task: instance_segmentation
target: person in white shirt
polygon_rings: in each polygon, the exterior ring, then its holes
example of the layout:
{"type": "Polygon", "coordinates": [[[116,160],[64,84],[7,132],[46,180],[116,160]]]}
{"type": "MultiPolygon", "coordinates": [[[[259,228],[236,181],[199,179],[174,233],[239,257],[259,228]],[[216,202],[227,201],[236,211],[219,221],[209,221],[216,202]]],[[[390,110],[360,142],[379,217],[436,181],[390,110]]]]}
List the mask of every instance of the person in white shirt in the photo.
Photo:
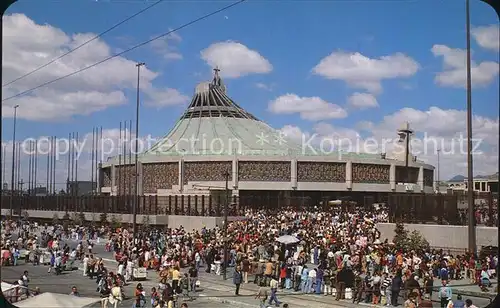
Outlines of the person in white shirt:
{"type": "Polygon", "coordinates": [[[129,259],[127,259],[127,261],[125,271],[125,282],[128,283],[132,278],[134,263],[129,259]]]}
{"type": "Polygon", "coordinates": [[[199,252],[197,251],[195,254],[194,258],[195,260],[196,270],[200,270],[199,269],[201,266],[201,257],[199,252]]]}
{"type": "Polygon", "coordinates": [[[278,306],[282,303],[278,300],[276,293],[277,293],[278,285],[279,284],[277,280],[273,277],[271,278],[270,285],[271,293],[268,304],[270,305],[274,302],[276,306],[278,306]]]}
{"type": "Polygon", "coordinates": [[[117,274],[120,274],[118,275],[124,276],[124,267],[123,262],[120,261],[117,269],[117,274]]]}
{"type": "Polygon", "coordinates": [[[308,276],[308,280],[307,280],[305,289],[307,294],[312,292],[313,290],[313,284],[316,280],[316,269],[313,268],[309,271],[308,276]]]}
{"type": "Polygon", "coordinates": [[[87,276],[88,267],[88,263],[89,259],[88,255],[85,255],[84,259],[83,257],[83,276],[87,276]]]}

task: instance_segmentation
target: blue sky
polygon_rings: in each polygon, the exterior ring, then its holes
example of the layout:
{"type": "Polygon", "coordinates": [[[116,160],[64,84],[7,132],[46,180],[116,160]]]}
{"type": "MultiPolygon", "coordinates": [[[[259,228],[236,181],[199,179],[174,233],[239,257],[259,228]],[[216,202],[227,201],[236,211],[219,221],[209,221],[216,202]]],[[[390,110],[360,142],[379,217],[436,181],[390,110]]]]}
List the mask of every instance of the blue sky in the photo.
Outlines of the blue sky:
{"type": "MultiPolygon", "coordinates": [[[[437,84],[434,77],[443,70],[443,57],[434,55],[430,49],[435,45],[444,45],[450,48],[465,48],[465,1],[249,1],[177,32],[182,39],[169,45],[182,59],[168,60],[150,44],[122,56],[130,60],[146,62],[148,69],[162,74],[151,81],[156,89],[171,88],[191,97],[196,83],[210,78],[211,68],[200,56],[201,51],[218,42],[235,41],[257,52],[272,65],[272,70],[266,73],[250,73],[239,78],[225,78],[230,96],[242,106],[277,129],[288,125],[310,133],[319,122],[347,130],[355,130],[364,135],[373,133],[359,131],[359,122],[371,122],[382,132],[387,126],[383,117],[397,113],[404,107],[426,112],[433,106],[446,110],[450,109],[465,110],[466,94],[464,88],[437,84]],[[409,76],[380,79],[382,91],[374,94],[379,107],[362,109],[349,107],[347,103],[351,94],[371,92],[339,79],[332,80],[314,73],[313,68],[334,51],[359,54],[372,59],[401,53],[418,63],[418,70],[409,76]],[[302,98],[318,97],[347,110],[347,116],[313,121],[305,119],[300,113],[270,112],[269,102],[286,94],[294,94],[302,98]],[[255,84],[266,85],[270,90],[259,88],[255,84]]],[[[47,24],[70,35],[77,33],[98,33],[149,5],[153,1],[20,1],[10,7],[6,14],[22,13],[39,25],[47,24]]],[[[115,52],[126,48],[231,3],[227,1],[166,1],[107,34],[102,39],[115,52]]],[[[75,114],[58,121],[36,119],[36,116],[20,117],[18,129],[19,138],[49,135],[64,136],[73,131],[88,133],[95,126],[102,126],[106,129],[117,128],[120,121],[134,118],[135,93],[133,87],[123,89],[127,102],[87,114],[75,114]]],[[[164,107],[144,106],[141,110],[141,134],[165,135],[180,116],[186,104],[172,104],[164,107]]],[[[492,72],[485,85],[473,89],[473,114],[493,122],[493,129],[498,135],[498,71],[492,72]]],[[[481,2],[471,0],[471,21],[473,28],[493,25],[498,27],[498,17],[491,7],[481,2]]],[[[483,47],[472,38],[473,60],[479,63],[486,61],[498,62],[498,51],[483,47]]],[[[3,140],[10,140],[12,121],[10,117],[3,117],[3,140]]],[[[423,126],[416,128],[425,132],[428,128],[423,126]]],[[[22,105],[23,109],[38,107],[22,105]]],[[[23,104],[23,96],[16,103],[23,104]]],[[[456,130],[465,132],[465,126],[456,130]]],[[[50,66],[43,70],[51,71],[50,66]]]]}

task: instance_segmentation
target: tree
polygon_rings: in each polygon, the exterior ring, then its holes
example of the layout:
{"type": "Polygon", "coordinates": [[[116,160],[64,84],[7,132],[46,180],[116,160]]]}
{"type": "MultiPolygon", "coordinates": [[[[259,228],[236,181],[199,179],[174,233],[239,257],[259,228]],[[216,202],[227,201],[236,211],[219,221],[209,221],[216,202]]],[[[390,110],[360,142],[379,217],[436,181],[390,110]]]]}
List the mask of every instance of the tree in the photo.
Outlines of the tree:
{"type": "Polygon", "coordinates": [[[100,223],[103,225],[107,224],[108,222],[107,214],[104,212],[100,214],[99,219],[100,223]]]}
{"type": "Polygon", "coordinates": [[[63,221],[63,227],[66,232],[69,228],[69,225],[71,218],[68,212],[66,212],[63,217],[62,219],[63,221]]]}
{"type": "Polygon", "coordinates": [[[62,219],[65,221],[67,221],[71,220],[71,218],[68,212],[66,212],[63,217],[62,219]]]}
{"type": "Polygon", "coordinates": [[[395,235],[393,241],[393,242],[398,250],[400,249],[404,249],[405,245],[406,247],[406,242],[408,233],[406,229],[404,228],[404,224],[401,222],[397,222],[395,228],[395,235]]]}
{"type": "Polygon", "coordinates": [[[142,224],[142,229],[143,231],[147,231],[149,228],[150,223],[150,219],[149,215],[143,215],[142,224]]]}
{"type": "Polygon", "coordinates": [[[417,251],[426,250],[430,248],[430,244],[429,243],[422,235],[419,231],[415,230],[408,234],[407,243],[409,251],[413,250],[417,251]]]}
{"type": "Polygon", "coordinates": [[[59,224],[59,218],[57,214],[58,213],[54,213],[52,220],[53,221],[53,225],[55,225],[59,224]]]}
{"type": "Polygon", "coordinates": [[[116,215],[112,215],[111,220],[111,225],[113,229],[119,228],[121,225],[121,218],[120,221],[116,215]]]}
{"type": "Polygon", "coordinates": [[[29,218],[29,214],[28,211],[24,210],[26,211],[23,211],[22,216],[23,214],[23,219],[26,220],[30,219],[29,218]]]}
{"type": "Polygon", "coordinates": [[[410,232],[404,228],[404,224],[401,222],[397,222],[395,229],[395,235],[393,241],[395,246],[398,250],[407,251],[413,251],[411,250],[419,251],[428,249],[430,247],[429,243],[422,235],[419,231],[415,230],[410,232]]]}
{"type": "Polygon", "coordinates": [[[84,214],[82,210],[78,215],[78,221],[80,225],[81,225],[85,224],[86,220],[85,214],[84,214]]]}

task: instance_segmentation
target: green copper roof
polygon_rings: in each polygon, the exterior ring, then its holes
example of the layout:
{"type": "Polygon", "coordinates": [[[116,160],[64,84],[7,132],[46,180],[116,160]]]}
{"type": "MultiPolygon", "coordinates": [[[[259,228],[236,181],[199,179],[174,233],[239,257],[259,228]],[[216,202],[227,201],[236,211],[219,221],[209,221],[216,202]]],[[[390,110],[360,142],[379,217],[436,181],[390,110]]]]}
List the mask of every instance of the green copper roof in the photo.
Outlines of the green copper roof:
{"type": "MultiPolygon", "coordinates": [[[[284,133],[269,126],[242,108],[227,96],[225,87],[216,71],[213,81],[199,84],[189,106],[171,131],[144,154],[149,155],[165,155],[172,156],[195,155],[218,155],[295,156],[326,155],[308,146],[304,146],[286,137],[284,133]]],[[[351,153],[342,153],[343,156],[378,158],[378,155],[363,155],[351,153]]],[[[340,155],[337,151],[330,155],[340,155]]]]}

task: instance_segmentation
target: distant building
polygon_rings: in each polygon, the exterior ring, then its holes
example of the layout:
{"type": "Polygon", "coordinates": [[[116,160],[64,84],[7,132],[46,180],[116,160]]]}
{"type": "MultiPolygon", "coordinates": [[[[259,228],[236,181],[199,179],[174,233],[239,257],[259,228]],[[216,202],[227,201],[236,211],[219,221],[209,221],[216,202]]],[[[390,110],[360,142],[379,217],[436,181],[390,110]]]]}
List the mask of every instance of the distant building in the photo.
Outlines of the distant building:
{"type": "Polygon", "coordinates": [[[27,190],[27,194],[29,195],[40,196],[46,196],[48,194],[48,190],[47,187],[44,187],[40,186],[35,188],[31,190],[33,191],[27,190]]]}
{"type": "MultiPolygon", "coordinates": [[[[494,176],[482,178],[477,178],[473,179],[473,190],[476,192],[488,192],[497,193],[499,192],[498,175],[494,175],[494,176]]],[[[447,183],[448,188],[454,191],[468,191],[468,186],[467,179],[462,180],[464,181],[450,182],[447,183]]]]}
{"type": "Polygon", "coordinates": [[[70,195],[76,195],[80,196],[85,195],[89,195],[94,191],[95,191],[97,187],[97,183],[96,182],[88,181],[67,181],[66,189],[66,193],[70,195]]]}

